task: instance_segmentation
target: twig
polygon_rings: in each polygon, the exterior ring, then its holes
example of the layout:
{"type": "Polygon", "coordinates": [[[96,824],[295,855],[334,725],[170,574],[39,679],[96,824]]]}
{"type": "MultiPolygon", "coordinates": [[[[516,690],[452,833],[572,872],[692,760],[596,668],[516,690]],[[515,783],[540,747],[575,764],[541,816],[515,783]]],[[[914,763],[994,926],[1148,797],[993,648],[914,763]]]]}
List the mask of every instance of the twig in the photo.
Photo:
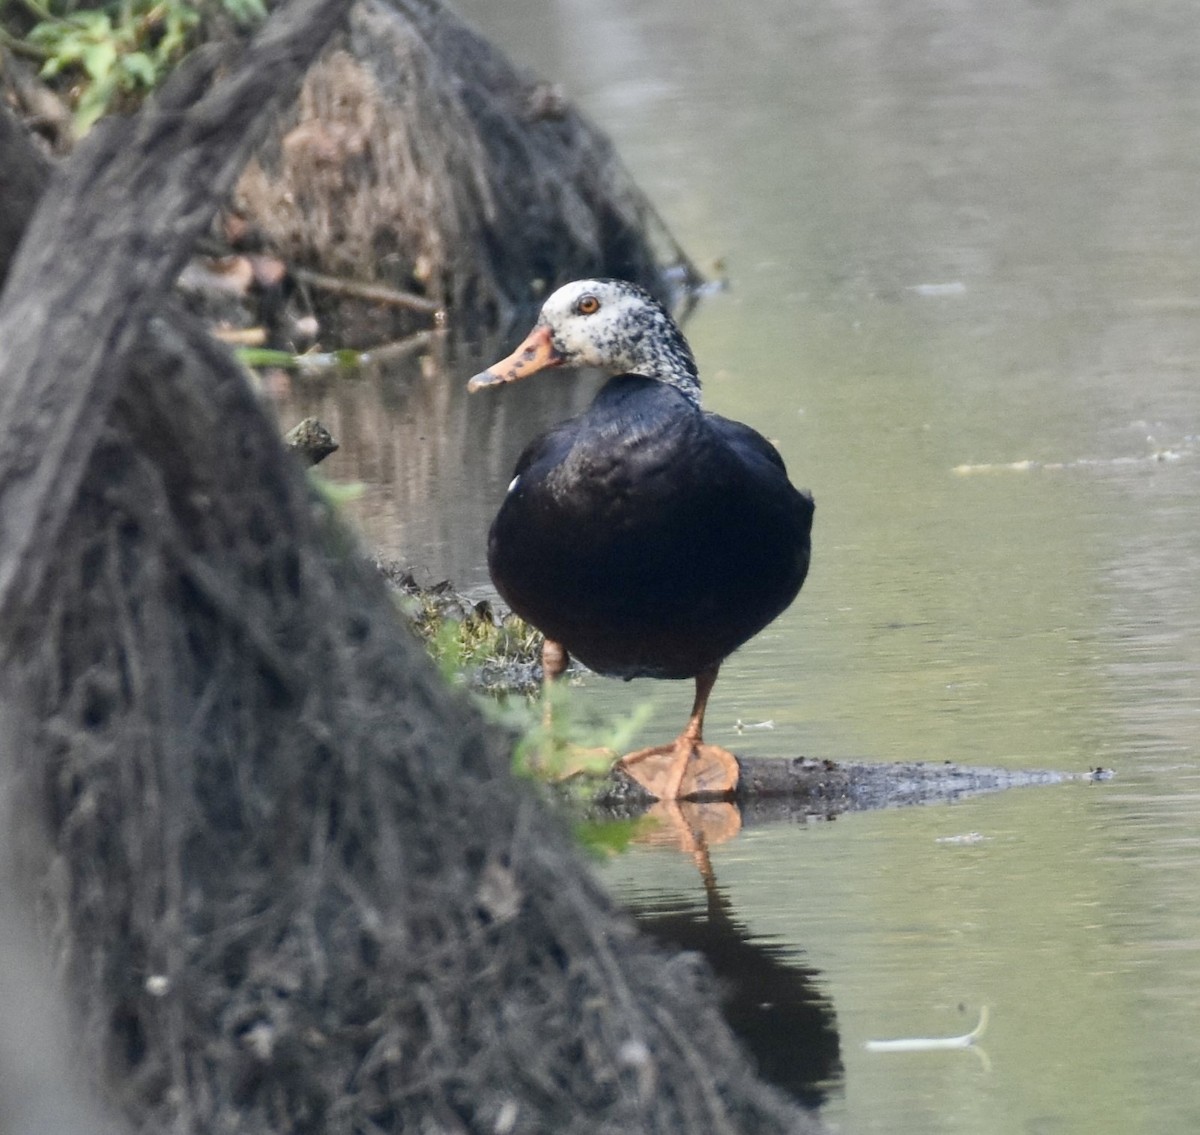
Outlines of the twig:
{"type": "Polygon", "coordinates": [[[48,22],[64,22],[61,17],[57,16],[46,7],[36,2],[36,0],[21,0],[22,6],[26,8],[34,17],[41,21],[48,22]]]}
{"type": "Polygon", "coordinates": [[[214,337],[227,345],[257,347],[262,346],[267,340],[266,329],[260,326],[243,328],[227,327],[215,327],[210,331],[214,337]]]}
{"type": "Polygon", "coordinates": [[[432,315],[442,309],[440,304],[426,297],[393,289],[382,285],[335,277],[294,266],[289,272],[296,280],[322,290],[345,296],[357,298],[432,315]]]}
{"type": "Polygon", "coordinates": [[[39,62],[43,62],[51,57],[51,52],[14,35],[0,25],[0,43],[13,53],[39,62]]]}
{"type": "Polygon", "coordinates": [[[390,361],[408,356],[429,346],[443,333],[439,331],[426,330],[415,333],[403,339],[389,342],[362,352],[361,358],[362,364],[390,361]]]}

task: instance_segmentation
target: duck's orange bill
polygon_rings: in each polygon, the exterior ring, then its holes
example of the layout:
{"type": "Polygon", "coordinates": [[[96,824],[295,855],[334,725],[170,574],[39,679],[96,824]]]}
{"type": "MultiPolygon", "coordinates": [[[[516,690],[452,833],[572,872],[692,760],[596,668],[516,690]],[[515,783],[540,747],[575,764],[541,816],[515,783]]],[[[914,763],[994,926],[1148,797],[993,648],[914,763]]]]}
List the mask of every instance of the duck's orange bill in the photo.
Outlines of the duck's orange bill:
{"type": "Polygon", "coordinates": [[[554,347],[550,330],[544,326],[536,326],[511,355],[471,378],[468,383],[468,391],[473,392],[488,386],[516,381],[546,368],[562,365],[563,360],[554,347]]]}

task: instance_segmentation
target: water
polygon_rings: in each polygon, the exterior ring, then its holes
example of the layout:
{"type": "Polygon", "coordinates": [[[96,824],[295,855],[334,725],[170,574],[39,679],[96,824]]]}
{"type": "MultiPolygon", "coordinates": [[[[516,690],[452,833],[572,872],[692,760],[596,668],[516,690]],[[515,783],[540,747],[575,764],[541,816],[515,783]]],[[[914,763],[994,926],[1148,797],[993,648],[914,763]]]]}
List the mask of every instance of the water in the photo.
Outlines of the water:
{"type": "MultiPolygon", "coordinates": [[[[711,704],[708,736],[746,753],[1118,770],[1112,782],[1018,791],[950,806],[845,816],[832,823],[752,827],[712,852],[717,892],[707,897],[687,856],[643,848],[607,866],[604,876],[635,909],[748,945],[733,964],[748,975],[800,974],[819,1061],[803,1074],[832,1126],[851,1133],[1195,1133],[1200,1123],[1200,596],[1194,583],[1200,555],[1200,18],[1188,3],[1100,0],[1022,6],[958,2],[627,0],[493,5],[474,0],[459,7],[517,59],[566,87],[608,132],[685,247],[711,272],[719,258],[732,287],[707,301],[688,325],[710,407],[763,429],[818,501],[812,574],[793,610],[726,664],[711,704]],[[979,1052],[869,1053],[866,1040],[966,1033],[986,1004],[991,1017],[979,1052]],[[837,1056],[819,1046],[836,1030],[837,1056]],[[737,721],[775,726],[737,733],[737,721]]],[[[328,472],[369,484],[358,514],[374,547],[467,588],[485,588],[484,532],[526,439],[586,403],[592,387],[559,374],[467,400],[461,387],[479,360],[461,355],[357,382],[305,389],[296,406],[325,416],[345,445],[328,472]]],[[[691,692],[681,684],[591,680],[580,694],[599,713],[654,705],[638,743],[665,739],[683,723],[691,692]]]]}

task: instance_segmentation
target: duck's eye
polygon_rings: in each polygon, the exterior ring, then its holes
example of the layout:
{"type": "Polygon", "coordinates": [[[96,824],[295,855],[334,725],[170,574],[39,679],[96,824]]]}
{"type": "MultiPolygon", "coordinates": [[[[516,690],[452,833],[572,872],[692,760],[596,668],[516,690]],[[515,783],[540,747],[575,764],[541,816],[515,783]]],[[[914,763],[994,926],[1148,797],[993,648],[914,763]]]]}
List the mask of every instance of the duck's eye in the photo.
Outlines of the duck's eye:
{"type": "Polygon", "coordinates": [[[586,294],[577,301],[576,310],[579,314],[587,316],[594,314],[599,310],[601,305],[599,299],[595,296],[590,294],[586,294]]]}

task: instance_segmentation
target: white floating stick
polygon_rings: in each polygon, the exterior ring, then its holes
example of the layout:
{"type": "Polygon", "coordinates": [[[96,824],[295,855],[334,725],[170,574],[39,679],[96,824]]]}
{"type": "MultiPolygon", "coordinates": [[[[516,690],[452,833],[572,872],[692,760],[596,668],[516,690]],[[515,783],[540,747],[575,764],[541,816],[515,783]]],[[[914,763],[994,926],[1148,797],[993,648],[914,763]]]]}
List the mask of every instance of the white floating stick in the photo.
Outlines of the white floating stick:
{"type": "Polygon", "coordinates": [[[988,1022],[988,1008],[985,1004],[980,1010],[979,1022],[975,1028],[967,1034],[945,1038],[910,1038],[887,1040],[875,1040],[866,1042],[865,1047],[868,1051],[879,1052],[906,1052],[971,1048],[982,1035],[988,1022]]]}

